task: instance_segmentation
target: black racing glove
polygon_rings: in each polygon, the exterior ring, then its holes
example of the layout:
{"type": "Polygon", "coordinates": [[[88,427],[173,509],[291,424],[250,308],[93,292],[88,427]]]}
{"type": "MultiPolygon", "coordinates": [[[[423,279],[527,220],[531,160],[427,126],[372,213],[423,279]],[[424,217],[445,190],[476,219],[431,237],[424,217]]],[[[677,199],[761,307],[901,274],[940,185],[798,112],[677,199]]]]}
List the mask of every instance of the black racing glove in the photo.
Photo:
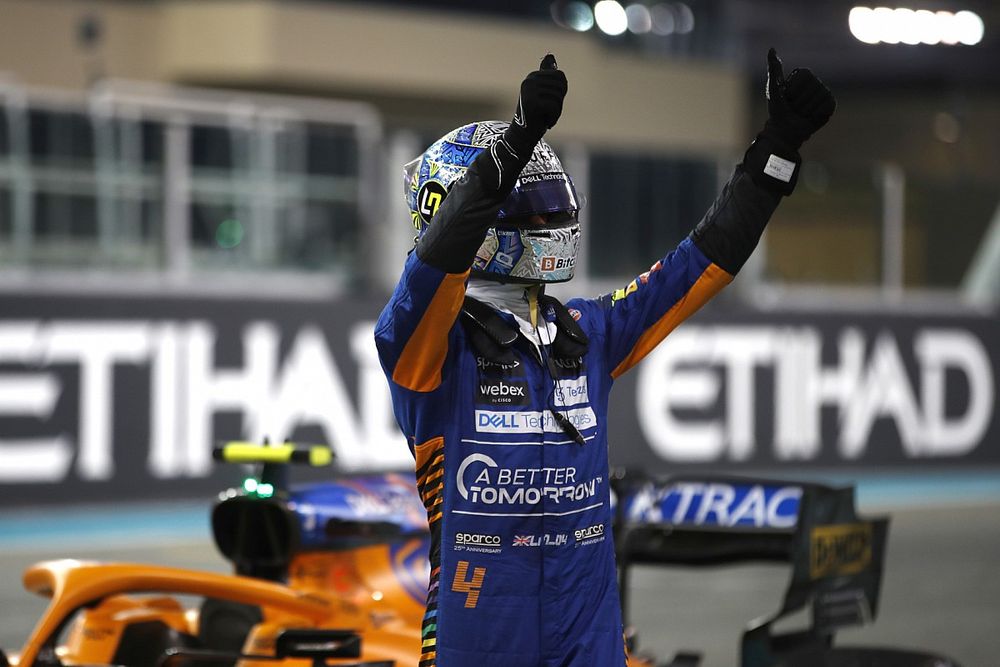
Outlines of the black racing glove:
{"type": "Polygon", "coordinates": [[[789,195],[796,185],[801,160],[797,150],[810,136],[828,122],[836,107],[835,99],[825,84],[808,69],[794,69],[785,79],[781,61],[773,48],[768,51],[766,93],[769,117],[763,129],[745,155],[743,166],[758,185],[783,195],[789,195]]]}
{"type": "Polygon", "coordinates": [[[546,131],[555,125],[561,115],[563,102],[568,86],[566,76],[558,67],[554,55],[548,53],[540,63],[539,69],[528,74],[521,85],[518,103],[508,135],[511,139],[531,141],[532,146],[540,140],[546,131]]]}
{"type": "Polygon", "coordinates": [[[765,125],[764,133],[772,133],[797,150],[810,136],[828,122],[836,107],[836,102],[830,90],[808,69],[794,69],[786,80],[783,75],[783,65],[772,47],[768,53],[768,71],[766,91],[769,117],[765,125]]]}
{"type": "Polygon", "coordinates": [[[506,197],[520,172],[530,159],[535,146],[549,128],[554,126],[561,115],[563,102],[568,86],[565,74],[558,68],[554,55],[548,53],[541,62],[539,69],[528,74],[521,84],[518,104],[510,126],[501,140],[495,143],[490,150],[493,166],[483,165],[482,173],[485,183],[496,186],[497,191],[506,197]]]}

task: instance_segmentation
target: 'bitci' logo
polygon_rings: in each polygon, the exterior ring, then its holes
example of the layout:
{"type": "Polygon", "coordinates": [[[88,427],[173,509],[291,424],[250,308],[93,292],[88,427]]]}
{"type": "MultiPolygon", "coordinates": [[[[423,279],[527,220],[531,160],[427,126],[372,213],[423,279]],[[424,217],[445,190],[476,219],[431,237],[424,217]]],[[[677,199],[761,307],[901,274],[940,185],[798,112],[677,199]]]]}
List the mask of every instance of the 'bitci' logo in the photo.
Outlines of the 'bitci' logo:
{"type": "Polygon", "coordinates": [[[575,267],[576,257],[565,257],[543,256],[540,261],[540,267],[543,272],[550,272],[560,270],[573,268],[575,267]]]}

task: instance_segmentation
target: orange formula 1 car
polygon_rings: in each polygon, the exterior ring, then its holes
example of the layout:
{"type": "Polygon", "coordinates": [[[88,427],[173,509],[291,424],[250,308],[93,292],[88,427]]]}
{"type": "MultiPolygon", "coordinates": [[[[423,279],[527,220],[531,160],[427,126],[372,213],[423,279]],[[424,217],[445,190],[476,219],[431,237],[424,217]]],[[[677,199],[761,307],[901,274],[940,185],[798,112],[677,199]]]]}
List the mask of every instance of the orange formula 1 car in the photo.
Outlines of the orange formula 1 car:
{"type": "Polygon", "coordinates": [[[117,665],[132,667],[201,667],[239,664],[244,667],[329,664],[374,667],[416,667],[426,590],[429,537],[423,508],[411,479],[391,474],[290,489],[285,484],[288,463],[330,464],[331,452],[324,447],[266,446],[232,442],[215,452],[223,461],[261,464],[260,476],[246,479],[242,488],[225,491],[211,513],[216,546],[236,566],[234,576],[150,565],[95,563],[65,560],[40,563],[26,570],[23,583],[28,590],[52,600],[19,654],[0,658],[0,666],[117,665]]]}
{"type": "MultiPolygon", "coordinates": [[[[221,553],[235,565],[234,576],[157,566],[57,561],[36,564],[24,573],[25,588],[52,600],[20,652],[7,657],[0,651],[0,667],[122,666],[133,667],[287,667],[298,666],[417,667],[428,570],[429,535],[423,506],[410,476],[385,474],[289,488],[287,463],[329,464],[330,452],[326,448],[230,443],[215,453],[222,461],[260,464],[261,474],[222,494],[212,513],[213,536],[221,553]]],[[[618,519],[614,528],[626,617],[629,570],[635,564],[703,566],[761,560],[790,563],[793,574],[780,612],[750,625],[743,636],[741,667],[959,667],[944,657],[901,650],[833,647],[837,629],[875,619],[888,519],[861,520],[854,512],[853,489],[832,489],[821,485],[732,478],[676,478],[668,481],[642,480],[618,474],[615,487],[618,519]],[[791,634],[772,634],[773,622],[811,604],[812,625],[791,634]]],[[[667,662],[641,655],[630,631],[630,667],[698,667],[698,653],[683,652],[667,662]]]]}

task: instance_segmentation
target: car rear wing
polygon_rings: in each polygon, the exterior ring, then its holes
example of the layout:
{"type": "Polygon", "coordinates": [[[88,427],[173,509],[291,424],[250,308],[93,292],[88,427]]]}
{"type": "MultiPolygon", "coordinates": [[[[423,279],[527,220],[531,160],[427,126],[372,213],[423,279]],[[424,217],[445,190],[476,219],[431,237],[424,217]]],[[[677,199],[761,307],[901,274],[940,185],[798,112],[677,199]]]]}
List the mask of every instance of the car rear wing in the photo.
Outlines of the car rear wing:
{"type": "Polygon", "coordinates": [[[392,473],[383,473],[297,487],[280,494],[263,498],[238,488],[224,493],[212,511],[212,530],[216,545],[223,556],[235,564],[238,574],[283,581],[287,568],[296,554],[304,552],[347,549],[392,542],[428,534],[426,513],[411,477],[392,473]]]}
{"type": "MultiPolygon", "coordinates": [[[[275,639],[273,655],[245,654],[235,654],[223,651],[199,649],[169,649],[157,667],[230,667],[236,664],[282,663],[297,658],[297,665],[307,660],[314,666],[322,667],[328,664],[328,660],[341,658],[356,659],[361,657],[362,636],[354,630],[305,628],[284,630],[275,639]]],[[[391,660],[336,662],[343,667],[396,667],[395,661],[391,660]]]]}
{"type": "Polygon", "coordinates": [[[814,644],[829,644],[838,628],[873,622],[877,612],[889,519],[885,517],[858,517],[853,486],[838,488],[816,483],[734,476],[677,476],[659,480],[618,474],[616,484],[616,543],[620,570],[623,613],[627,613],[628,576],[632,564],[707,566],[753,562],[789,563],[792,571],[780,610],[749,624],[742,641],[743,665],[773,664],[788,650],[814,644]],[[811,604],[813,621],[807,630],[773,637],[772,624],[811,604]]]}
{"type": "Polygon", "coordinates": [[[238,574],[283,582],[294,556],[301,552],[345,549],[385,543],[428,534],[426,511],[411,476],[389,473],[341,478],[320,484],[289,486],[289,465],[329,466],[333,459],[332,451],[325,445],[232,441],[213,448],[213,457],[219,462],[256,465],[257,470],[238,487],[223,491],[212,511],[212,530],[216,545],[222,555],[233,563],[238,574]]]}

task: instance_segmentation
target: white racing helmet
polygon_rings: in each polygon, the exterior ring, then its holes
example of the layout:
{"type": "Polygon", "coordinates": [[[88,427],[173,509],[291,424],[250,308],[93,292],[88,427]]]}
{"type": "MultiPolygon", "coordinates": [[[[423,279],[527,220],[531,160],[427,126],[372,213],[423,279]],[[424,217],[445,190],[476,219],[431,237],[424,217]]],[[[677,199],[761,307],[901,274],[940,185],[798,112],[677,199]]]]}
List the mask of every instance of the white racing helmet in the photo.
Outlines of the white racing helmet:
{"type": "MultiPolygon", "coordinates": [[[[520,174],[510,195],[501,205],[496,224],[490,228],[472,266],[472,274],[478,277],[503,282],[532,283],[550,283],[565,282],[573,277],[579,245],[580,227],[576,217],[580,204],[572,181],[549,144],[541,139],[535,147],[531,158],[520,174]],[[526,217],[545,214],[549,221],[543,225],[527,223],[526,217]]],[[[405,195],[413,224],[419,235],[425,231],[452,184],[462,176],[478,155],[502,137],[509,124],[501,121],[479,121],[453,130],[430,146],[423,154],[404,167],[405,195]]]]}

